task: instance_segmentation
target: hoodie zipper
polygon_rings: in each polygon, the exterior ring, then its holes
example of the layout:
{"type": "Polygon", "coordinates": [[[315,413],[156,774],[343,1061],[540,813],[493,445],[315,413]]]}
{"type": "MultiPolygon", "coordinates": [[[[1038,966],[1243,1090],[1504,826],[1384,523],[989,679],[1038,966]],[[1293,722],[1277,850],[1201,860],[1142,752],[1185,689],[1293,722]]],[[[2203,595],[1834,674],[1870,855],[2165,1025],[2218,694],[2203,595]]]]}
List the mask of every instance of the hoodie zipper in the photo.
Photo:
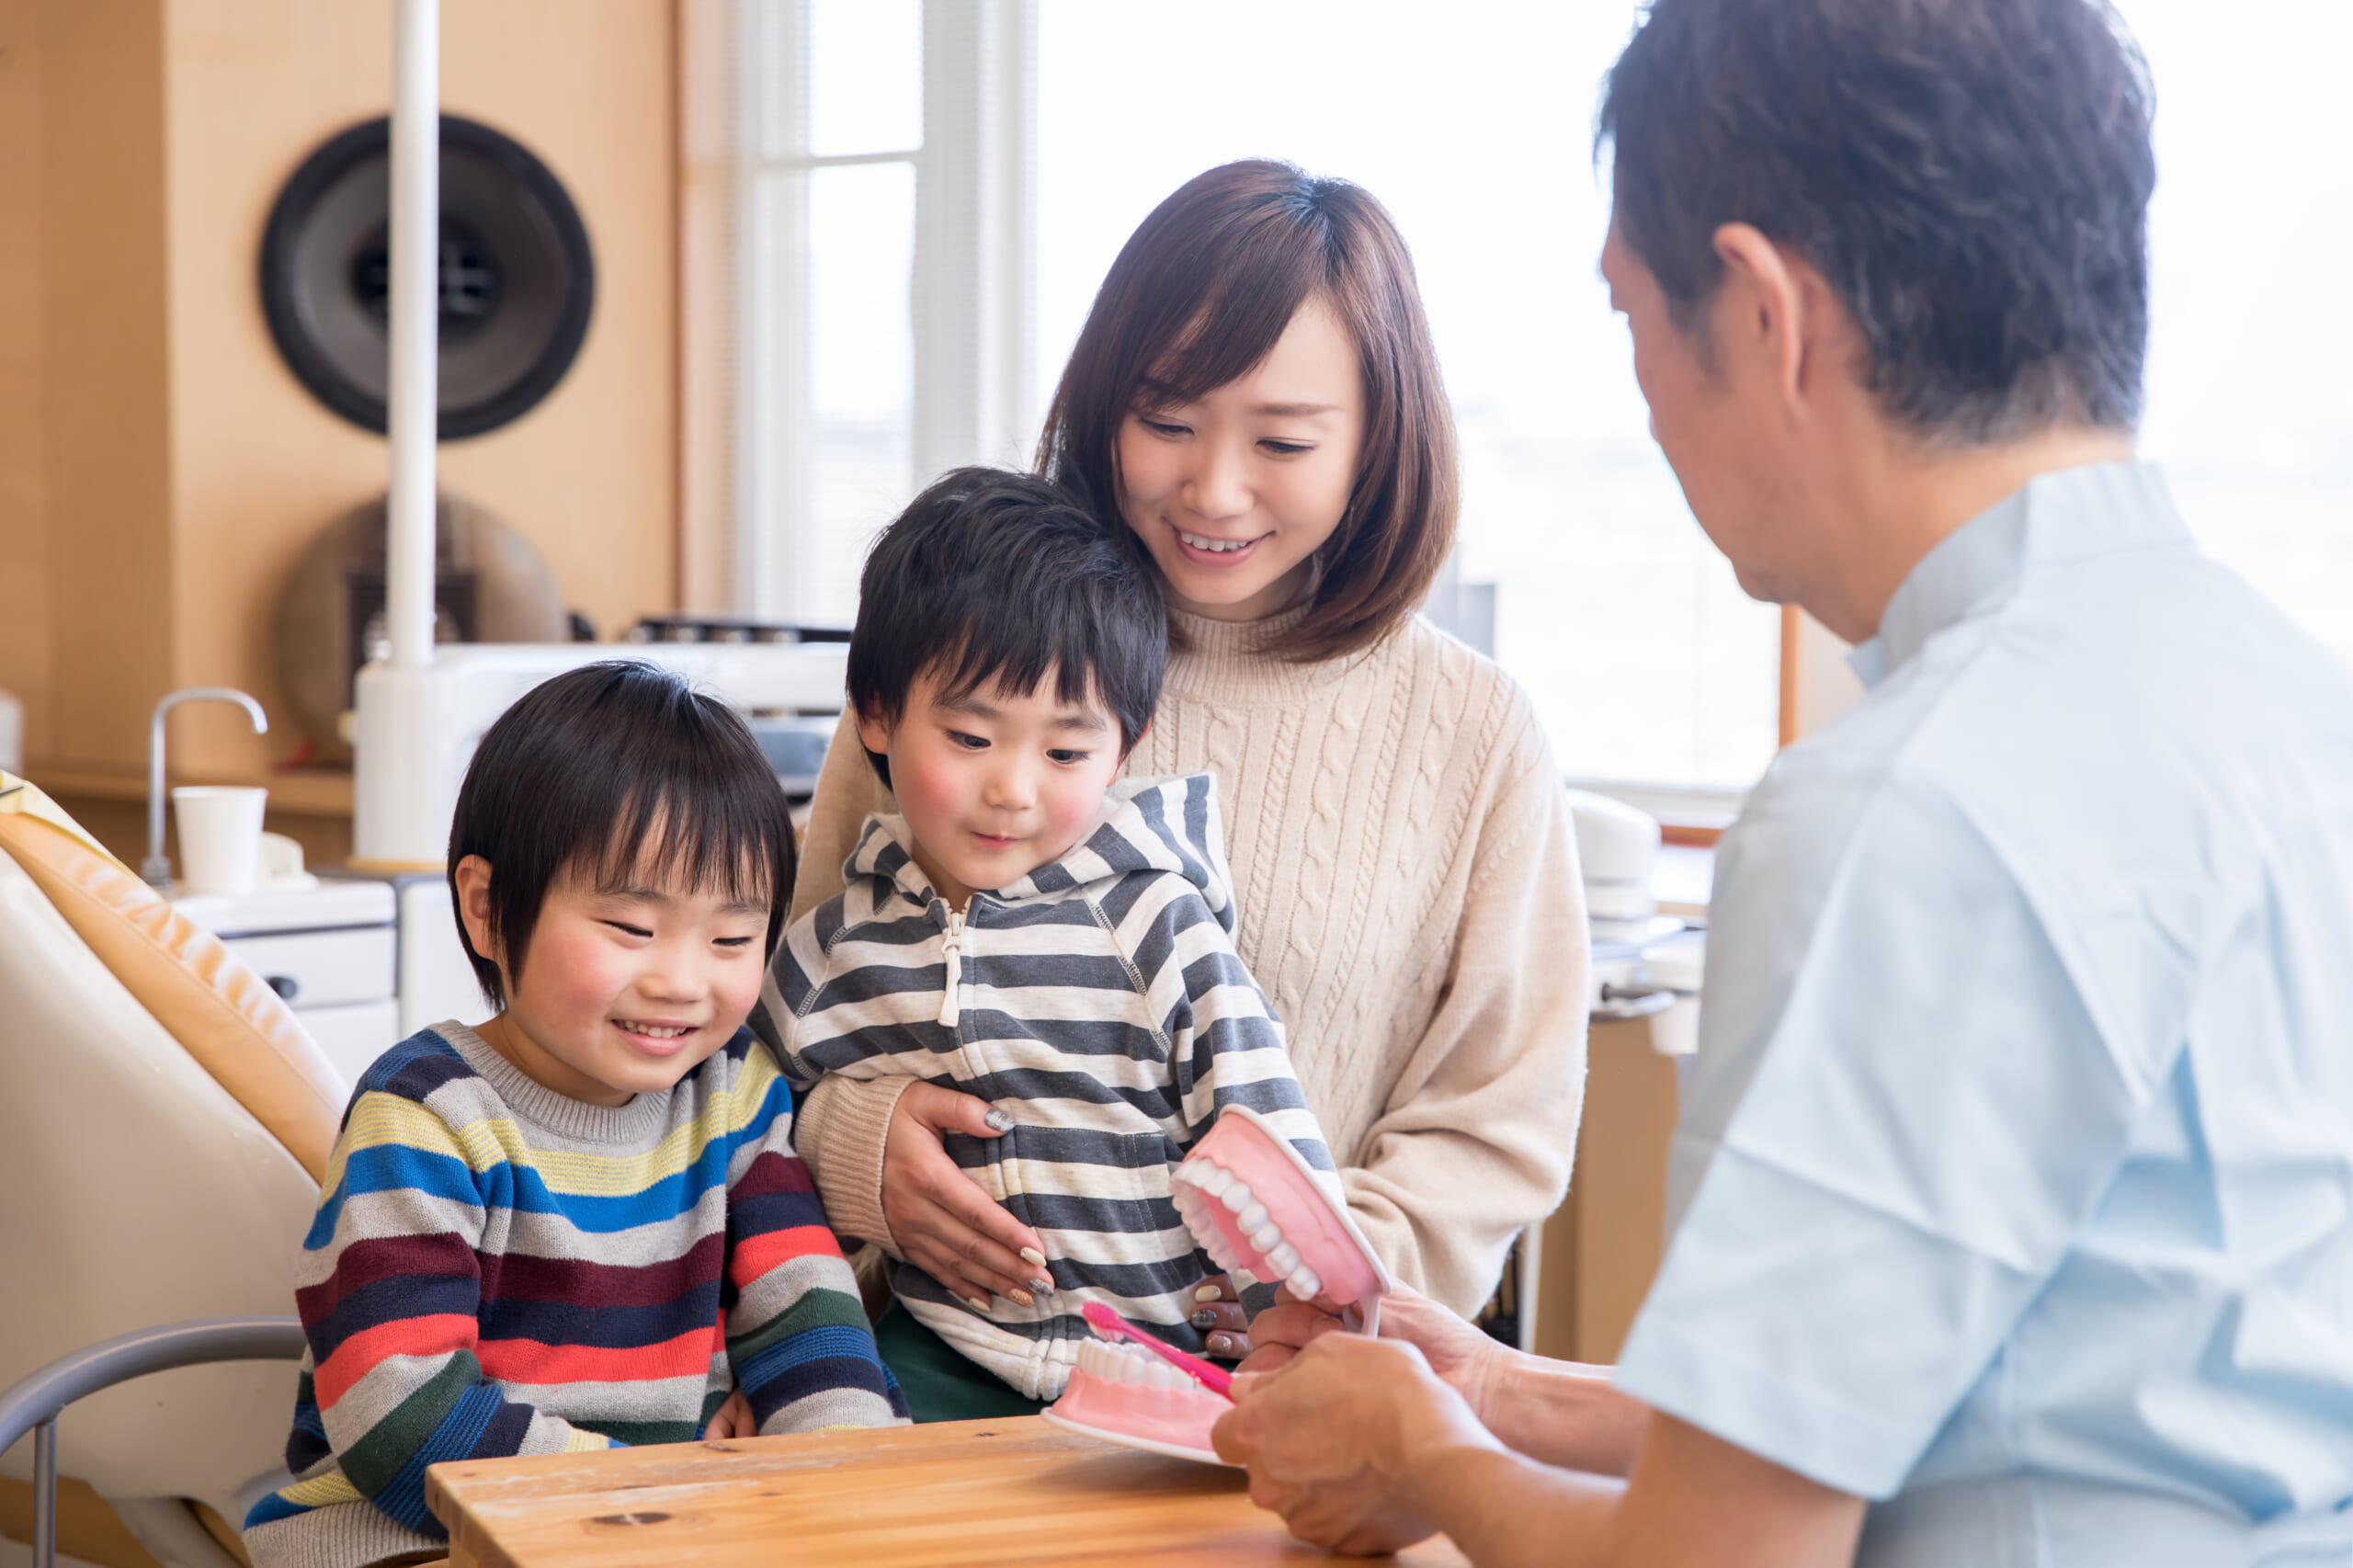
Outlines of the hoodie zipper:
{"type": "Polygon", "coordinates": [[[944,953],[945,964],[945,981],[943,997],[938,1018],[939,1025],[952,1029],[960,1027],[960,1000],[962,979],[962,949],[964,938],[964,915],[951,908],[949,912],[944,953]]]}

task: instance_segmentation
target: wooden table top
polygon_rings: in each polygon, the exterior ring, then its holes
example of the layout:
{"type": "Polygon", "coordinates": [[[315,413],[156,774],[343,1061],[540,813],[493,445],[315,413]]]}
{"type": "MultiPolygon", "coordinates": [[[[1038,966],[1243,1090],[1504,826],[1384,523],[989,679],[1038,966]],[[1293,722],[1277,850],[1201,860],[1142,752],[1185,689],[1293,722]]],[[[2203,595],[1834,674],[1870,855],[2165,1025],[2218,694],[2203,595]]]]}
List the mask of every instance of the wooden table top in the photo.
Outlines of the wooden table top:
{"type": "Polygon", "coordinates": [[[1031,1417],[438,1464],[427,1472],[427,1504],[450,1531],[453,1568],[590,1568],[655,1563],[662,1568],[938,1568],[1018,1563],[1070,1565],[1390,1562],[1414,1568],[1462,1568],[1467,1560],[1441,1537],[1388,1560],[1335,1559],[1290,1539],[1278,1517],[1251,1505],[1242,1472],[1135,1452],[1057,1429],[1031,1417]]]}

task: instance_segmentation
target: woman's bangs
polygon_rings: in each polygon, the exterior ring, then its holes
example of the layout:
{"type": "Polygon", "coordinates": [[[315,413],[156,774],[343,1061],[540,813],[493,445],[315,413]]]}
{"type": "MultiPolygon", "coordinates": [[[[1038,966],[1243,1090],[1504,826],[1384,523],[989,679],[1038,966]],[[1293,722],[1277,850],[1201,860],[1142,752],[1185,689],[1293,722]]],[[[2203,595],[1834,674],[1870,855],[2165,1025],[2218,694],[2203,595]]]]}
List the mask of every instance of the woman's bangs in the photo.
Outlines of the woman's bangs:
{"type": "Polygon", "coordinates": [[[1156,314],[1137,357],[1142,366],[1132,398],[1136,409],[1190,403],[1243,377],[1267,358],[1302,306],[1325,286],[1324,267],[1315,236],[1296,222],[1269,222],[1227,254],[1212,255],[1205,249],[1159,281],[1172,306],[1156,314]]]}

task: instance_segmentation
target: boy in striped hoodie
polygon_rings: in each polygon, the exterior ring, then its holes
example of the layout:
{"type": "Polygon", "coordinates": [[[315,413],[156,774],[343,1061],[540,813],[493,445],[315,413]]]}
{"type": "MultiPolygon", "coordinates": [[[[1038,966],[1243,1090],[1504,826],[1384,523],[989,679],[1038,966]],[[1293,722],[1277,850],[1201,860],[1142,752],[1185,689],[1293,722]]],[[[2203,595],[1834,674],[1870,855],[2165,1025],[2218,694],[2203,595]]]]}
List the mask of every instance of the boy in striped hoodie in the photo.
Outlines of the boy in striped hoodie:
{"type": "Polygon", "coordinates": [[[1337,1178],[1268,1005],[1232,948],[1233,915],[1212,776],[1117,782],[1157,702],[1167,638],[1157,577],[1086,510],[1041,479],[989,469],[950,472],[916,499],[880,539],[866,564],[847,676],[861,740],[902,811],[870,817],[845,869],[845,892],[791,924],[752,1027],[778,1045],[788,1074],[804,1090],[824,1074],[927,1081],[993,1101],[994,1140],[948,1134],[948,1152],[1045,1244],[1031,1287],[995,1300],[962,1294],[895,1250],[886,1223],[872,1223],[897,1300],[877,1324],[877,1339],[918,1421],[1012,1414],[1059,1396],[1088,1330],[1079,1312],[1089,1299],[1198,1354],[1195,1288],[1216,1270],[1176,1215],[1168,1174],[1226,1105],[1264,1112],[1338,1197],[1337,1178]]]}
{"type": "Polygon", "coordinates": [[[347,1108],[298,1268],[298,1309],[309,1336],[286,1461],[297,1479],[251,1509],[244,1537],[257,1568],[348,1568],[441,1558],[447,1531],[425,1508],[426,1467],[445,1460],[882,1424],[904,1418],[904,1403],[880,1361],[850,1274],[790,1138],[791,1096],[770,1051],[743,1028],[782,922],[795,863],[787,807],[755,739],[732,710],[648,665],[603,663],[563,675],[527,693],[483,738],[458,799],[448,860],[461,936],[496,1016],[475,1029],[444,1022],[391,1049],[363,1076],[347,1108]]]}

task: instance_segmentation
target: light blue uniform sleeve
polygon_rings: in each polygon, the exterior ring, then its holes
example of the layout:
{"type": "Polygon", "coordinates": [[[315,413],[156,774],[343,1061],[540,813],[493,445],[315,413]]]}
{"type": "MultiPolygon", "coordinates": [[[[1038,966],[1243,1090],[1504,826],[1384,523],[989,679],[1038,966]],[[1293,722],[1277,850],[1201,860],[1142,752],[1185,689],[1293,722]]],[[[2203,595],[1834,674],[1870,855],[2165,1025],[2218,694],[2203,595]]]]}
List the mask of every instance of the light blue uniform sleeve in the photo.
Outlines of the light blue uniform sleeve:
{"type": "MultiPolygon", "coordinates": [[[[2065,953],[2002,854],[1957,805],[1924,787],[1892,781],[1875,791],[1840,856],[1777,1014],[1765,1014],[1756,1068],[1705,1167],[1620,1362],[1618,1386],[1658,1409],[1824,1484],[1870,1499],[1893,1495],[2058,1265],[2120,1165],[2136,1118],[2170,1065],[2112,1048],[2081,956],[2065,953]]],[[[1739,961],[1737,931],[1719,930],[1711,963],[1739,961]]]]}

